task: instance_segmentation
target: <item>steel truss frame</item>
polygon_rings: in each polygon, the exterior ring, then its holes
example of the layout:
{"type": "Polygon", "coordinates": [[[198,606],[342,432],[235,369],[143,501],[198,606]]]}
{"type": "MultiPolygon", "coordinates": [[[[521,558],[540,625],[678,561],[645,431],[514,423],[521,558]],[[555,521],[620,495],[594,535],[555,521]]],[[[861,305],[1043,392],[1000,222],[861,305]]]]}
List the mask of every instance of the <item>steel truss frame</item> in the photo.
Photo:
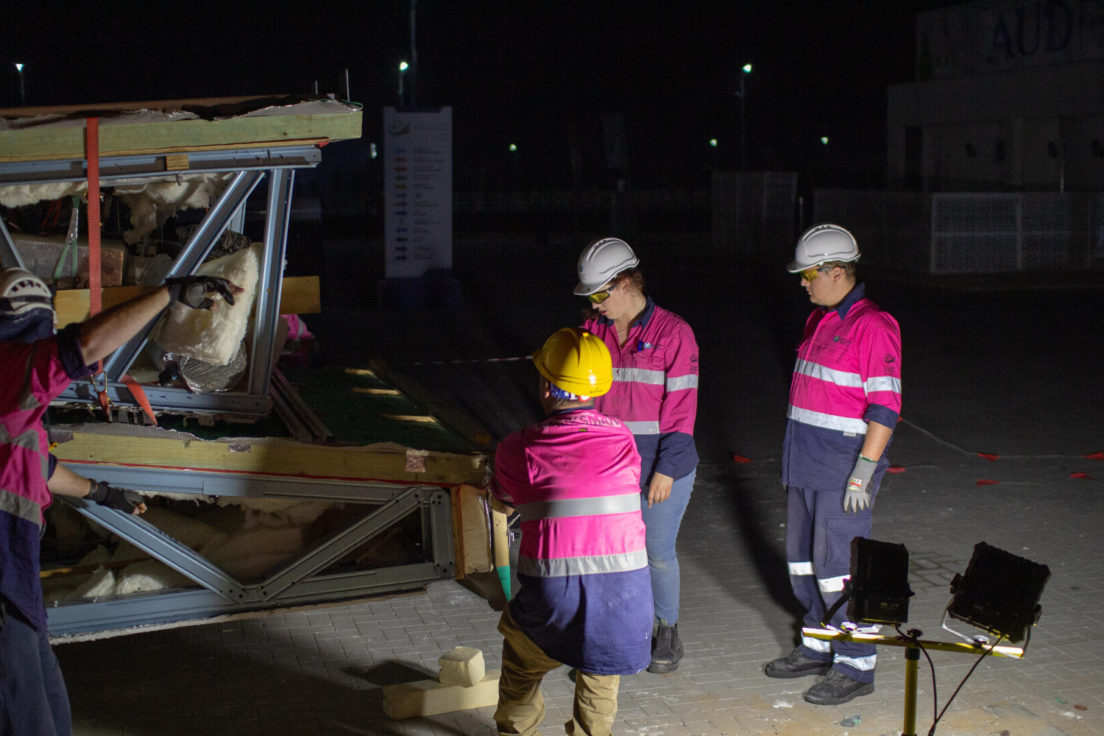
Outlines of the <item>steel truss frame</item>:
{"type": "Polygon", "coordinates": [[[134,627],[157,625],[257,610],[335,601],[372,594],[414,589],[431,581],[455,575],[450,491],[437,487],[308,480],[286,477],[246,478],[213,472],[105,468],[97,476],[120,485],[136,485],[153,490],[161,488],[207,495],[295,497],[377,505],[375,510],[344,528],[330,533],[278,567],[259,582],[246,584],[143,519],[81,499],[63,498],[87,518],[135,545],[204,589],[170,591],[64,604],[47,609],[50,635],[60,637],[134,627]],[[325,574],[330,565],[412,514],[420,514],[426,560],[419,563],[325,574]]]}
{"type": "MultiPolygon", "coordinates": [[[[175,172],[177,176],[232,173],[233,177],[175,261],[168,276],[192,275],[264,177],[269,178],[260,279],[252,327],[249,374],[245,390],[197,395],[183,388],[146,386],[142,387],[154,409],[177,413],[262,417],[270,411],[269,385],[275,363],[273,352],[278,319],[295,169],[318,166],[322,154],[316,145],[298,144],[285,146],[271,145],[260,148],[189,152],[187,171],[175,172]]],[[[85,159],[0,162],[0,185],[40,184],[82,181],[85,177],[85,159]]],[[[106,390],[112,404],[138,411],[140,406],[121,379],[147,344],[153,323],[105,360],[106,390]]],[[[172,177],[175,173],[166,171],[166,154],[143,154],[103,157],[99,163],[102,187],[110,187],[113,181],[172,177]]],[[[99,401],[90,383],[77,381],[58,397],[57,402],[93,404],[99,401]]],[[[24,266],[7,228],[0,222],[0,259],[6,266],[24,266]]]]}
{"type": "MultiPolygon", "coordinates": [[[[64,499],[85,516],[197,583],[201,589],[178,590],[56,605],[47,610],[51,636],[63,637],[144,626],[153,626],[249,611],[342,600],[370,594],[409,590],[455,574],[451,498],[448,488],[398,483],[323,480],[278,476],[244,476],[214,471],[138,468],[105,465],[97,468],[96,479],[127,487],[211,496],[294,497],[378,506],[365,517],[321,539],[258,582],[245,584],[145,520],[78,499],[64,499]],[[423,562],[351,572],[325,573],[326,567],[413,513],[421,516],[423,562]]],[[[248,198],[267,175],[269,180],[260,281],[251,332],[250,365],[246,389],[241,391],[200,395],[183,389],[148,386],[142,387],[153,409],[174,413],[264,417],[275,402],[283,414],[307,414],[298,431],[323,440],[328,430],[313,426],[310,411],[295,410],[294,399],[269,388],[275,374],[274,340],[278,319],[295,169],[318,166],[322,154],[314,143],[297,142],[286,145],[243,146],[240,150],[190,151],[187,171],[168,171],[168,152],[101,157],[100,182],[106,189],[116,181],[221,173],[232,173],[230,182],[175,261],[168,276],[192,275],[234,219],[242,214],[248,198]]],[[[87,162],[82,158],[0,163],[0,185],[76,182],[86,179],[87,162]]],[[[136,411],[140,407],[121,379],[147,344],[152,324],[105,360],[106,389],[112,404],[136,411]]],[[[0,264],[24,267],[10,234],[0,217],[0,264]]],[[[88,382],[75,382],[56,400],[61,403],[94,403],[98,400],[88,382]]]]}

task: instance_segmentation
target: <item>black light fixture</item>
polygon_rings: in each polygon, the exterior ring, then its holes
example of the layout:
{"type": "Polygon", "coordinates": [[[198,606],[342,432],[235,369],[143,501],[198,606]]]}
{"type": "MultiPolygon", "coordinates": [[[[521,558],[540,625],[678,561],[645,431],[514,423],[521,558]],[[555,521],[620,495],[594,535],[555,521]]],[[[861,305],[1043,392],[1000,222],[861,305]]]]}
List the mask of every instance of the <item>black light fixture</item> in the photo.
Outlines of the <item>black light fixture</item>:
{"type": "Polygon", "coordinates": [[[909,599],[913,594],[908,584],[908,552],[904,545],[876,541],[856,536],[851,543],[850,597],[848,603],[847,613],[849,621],[885,624],[901,624],[907,622],[909,599]]]}
{"type": "Polygon", "coordinates": [[[944,623],[947,616],[960,620],[1014,643],[1029,637],[1029,628],[1038,621],[1041,611],[1039,603],[1043,588],[1050,575],[1048,567],[1004,551],[980,541],[974,548],[974,552],[964,575],[955,574],[950,586],[953,597],[945,612],[943,628],[967,640],[972,639],[950,628],[944,623]]]}

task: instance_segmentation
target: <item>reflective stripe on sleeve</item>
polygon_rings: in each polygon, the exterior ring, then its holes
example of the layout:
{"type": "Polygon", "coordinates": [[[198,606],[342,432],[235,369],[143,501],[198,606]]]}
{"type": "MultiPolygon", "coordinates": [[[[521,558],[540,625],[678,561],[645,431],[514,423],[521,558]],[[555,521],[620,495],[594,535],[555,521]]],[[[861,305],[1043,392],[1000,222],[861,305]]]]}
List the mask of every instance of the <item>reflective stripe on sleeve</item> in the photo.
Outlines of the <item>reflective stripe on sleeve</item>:
{"type": "Polygon", "coordinates": [[[814,574],[813,566],[811,561],[804,561],[802,562],[788,562],[789,575],[793,576],[808,576],[814,574]]]}
{"type": "Polygon", "coordinates": [[[694,389],[698,389],[698,375],[685,375],[676,377],[668,378],[666,382],[666,390],[668,393],[681,390],[694,389]]]}
{"type": "Polygon", "coordinates": [[[623,572],[643,569],[647,567],[647,551],[641,550],[619,554],[540,560],[520,556],[518,563],[518,573],[535,577],[545,578],[623,572]]]}
{"type": "Polygon", "coordinates": [[[849,575],[830,578],[819,578],[817,581],[819,589],[823,593],[828,593],[839,592],[843,590],[845,581],[849,579],[849,575]]]}
{"type": "Polygon", "coordinates": [[[623,423],[630,431],[633,435],[660,435],[659,421],[623,421],[623,423]]]}
{"type": "Polygon", "coordinates": [[[866,423],[863,419],[838,416],[795,407],[791,405],[787,413],[788,418],[801,423],[826,429],[849,433],[865,435],[867,427],[866,423]]]}
{"type": "Polygon", "coordinates": [[[629,494],[534,502],[522,504],[517,507],[523,521],[586,516],[597,516],[641,511],[640,494],[635,493],[629,494]]]}
{"type": "Polygon", "coordinates": [[[867,393],[882,392],[884,391],[899,394],[901,393],[901,384],[900,379],[890,376],[870,377],[864,384],[864,388],[867,393]]]}

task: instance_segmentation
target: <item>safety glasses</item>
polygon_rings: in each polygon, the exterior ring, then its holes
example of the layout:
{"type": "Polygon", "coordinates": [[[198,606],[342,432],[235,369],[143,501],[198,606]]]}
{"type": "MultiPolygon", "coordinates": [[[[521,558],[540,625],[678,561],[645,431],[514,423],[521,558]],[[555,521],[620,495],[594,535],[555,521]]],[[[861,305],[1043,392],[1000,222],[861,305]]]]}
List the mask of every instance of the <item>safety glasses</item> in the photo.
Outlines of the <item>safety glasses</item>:
{"type": "Polygon", "coordinates": [[[607,300],[610,296],[612,291],[616,288],[616,283],[607,289],[596,293],[587,295],[587,298],[594,304],[600,304],[607,300]]]}
{"type": "Polygon", "coordinates": [[[800,272],[800,276],[804,281],[811,282],[816,279],[820,272],[831,270],[834,266],[822,266],[820,267],[807,269],[800,272]]]}

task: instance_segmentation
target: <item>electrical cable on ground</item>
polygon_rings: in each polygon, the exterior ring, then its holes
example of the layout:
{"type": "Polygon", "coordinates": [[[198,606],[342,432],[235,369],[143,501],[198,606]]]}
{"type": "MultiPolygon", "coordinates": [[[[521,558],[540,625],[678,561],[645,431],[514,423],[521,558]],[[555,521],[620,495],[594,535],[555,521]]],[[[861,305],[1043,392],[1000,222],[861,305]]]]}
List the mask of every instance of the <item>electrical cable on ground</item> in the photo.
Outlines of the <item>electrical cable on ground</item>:
{"type": "Polygon", "coordinates": [[[1081,455],[1066,455],[1054,454],[1032,455],[1003,455],[969,450],[939,437],[930,431],[923,428],[911,421],[901,418],[898,422],[907,425],[936,442],[964,454],[982,457],[989,460],[1006,459],[1031,460],[1038,459],[1104,459],[1104,454],[1096,453],[1081,455]]]}

